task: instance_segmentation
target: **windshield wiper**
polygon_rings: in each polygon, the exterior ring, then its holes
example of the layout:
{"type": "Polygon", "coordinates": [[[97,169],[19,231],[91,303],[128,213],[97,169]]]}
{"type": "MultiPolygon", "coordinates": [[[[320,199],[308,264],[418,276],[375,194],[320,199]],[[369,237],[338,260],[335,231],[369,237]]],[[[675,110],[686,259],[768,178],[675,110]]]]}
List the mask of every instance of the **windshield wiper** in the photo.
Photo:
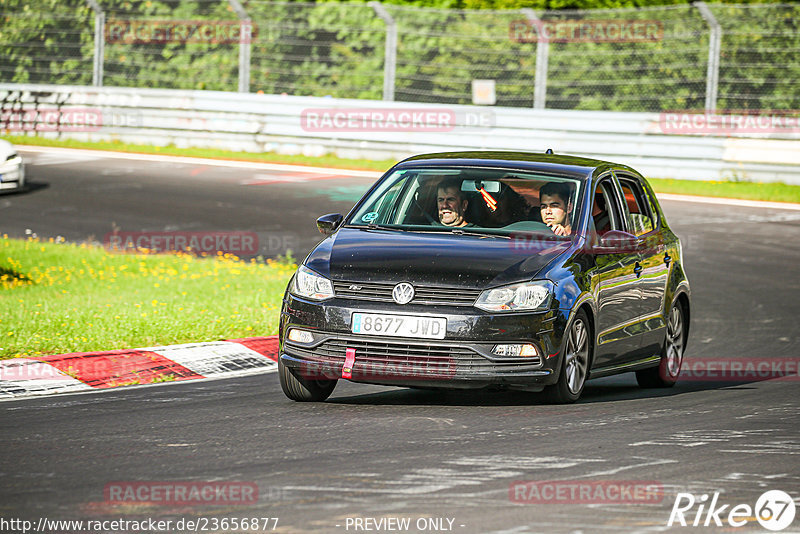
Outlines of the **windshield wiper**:
{"type": "Polygon", "coordinates": [[[484,237],[495,237],[507,239],[511,239],[510,235],[491,232],[487,232],[465,231],[463,228],[460,227],[456,228],[452,228],[451,233],[458,235],[464,235],[484,237]]]}

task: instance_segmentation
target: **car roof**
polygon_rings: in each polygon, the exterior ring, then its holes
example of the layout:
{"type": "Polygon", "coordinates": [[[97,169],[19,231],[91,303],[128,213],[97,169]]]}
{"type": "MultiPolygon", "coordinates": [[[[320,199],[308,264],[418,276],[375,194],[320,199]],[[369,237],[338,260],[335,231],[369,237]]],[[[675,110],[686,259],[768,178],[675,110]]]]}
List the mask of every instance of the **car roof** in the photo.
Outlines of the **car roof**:
{"type": "Polygon", "coordinates": [[[462,152],[445,152],[416,155],[398,163],[395,168],[400,169],[433,166],[461,166],[494,167],[514,169],[521,169],[569,175],[578,178],[588,178],[597,167],[626,167],[605,161],[559,154],[545,154],[532,152],[514,151],[464,151],[462,152]]]}

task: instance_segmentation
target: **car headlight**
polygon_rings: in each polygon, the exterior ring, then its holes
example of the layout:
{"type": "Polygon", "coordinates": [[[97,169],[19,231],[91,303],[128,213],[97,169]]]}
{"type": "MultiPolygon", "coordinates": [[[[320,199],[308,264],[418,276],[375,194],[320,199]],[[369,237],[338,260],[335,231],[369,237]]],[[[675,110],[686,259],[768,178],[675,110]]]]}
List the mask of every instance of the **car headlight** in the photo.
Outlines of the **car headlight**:
{"type": "Polygon", "coordinates": [[[333,287],[330,280],[314,272],[302,264],[298,269],[293,280],[291,293],[303,297],[313,300],[324,300],[334,297],[333,287]]]}
{"type": "Polygon", "coordinates": [[[499,312],[546,310],[549,306],[553,291],[553,283],[547,280],[542,280],[510,285],[483,291],[474,306],[486,311],[499,312]]]}
{"type": "Polygon", "coordinates": [[[21,168],[22,164],[22,159],[18,154],[14,154],[9,156],[6,161],[0,164],[0,168],[2,168],[4,172],[9,172],[21,168]]]}

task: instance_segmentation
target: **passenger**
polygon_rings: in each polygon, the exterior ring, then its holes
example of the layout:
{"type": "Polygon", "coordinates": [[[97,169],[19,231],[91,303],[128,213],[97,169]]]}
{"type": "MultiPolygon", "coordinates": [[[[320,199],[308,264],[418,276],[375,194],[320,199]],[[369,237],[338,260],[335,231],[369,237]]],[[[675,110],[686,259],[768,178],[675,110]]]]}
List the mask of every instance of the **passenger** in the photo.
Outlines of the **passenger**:
{"type": "Polygon", "coordinates": [[[572,205],[570,201],[570,189],[567,184],[556,182],[551,182],[544,185],[539,191],[540,203],[540,209],[542,220],[556,235],[565,236],[570,235],[572,231],[570,219],[570,214],[572,211],[572,205]]]}
{"type": "Polygon", "coordinates": [[[444,179],[437,187],[437,205],[439,221],[443,226],[456,227],[475,226],[466,221],[464,217],[468,204],[468,199],[465,198],[461,190],[461,179],[444,179]]]}
{"type": "Polygon", "coordinates": [[[611,229],[610,217],[606,207],[605,198],[603,195],[602,189],[598,186],[594,199],[592,215],[596,231],[599,237],[601,236],[611,229]]]}

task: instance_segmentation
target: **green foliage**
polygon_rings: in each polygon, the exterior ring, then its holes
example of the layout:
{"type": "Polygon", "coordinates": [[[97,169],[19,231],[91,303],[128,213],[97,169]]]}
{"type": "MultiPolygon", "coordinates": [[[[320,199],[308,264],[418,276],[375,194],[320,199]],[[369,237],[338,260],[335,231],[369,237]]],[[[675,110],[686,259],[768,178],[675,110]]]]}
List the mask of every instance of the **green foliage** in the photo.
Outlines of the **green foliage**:
{"type": "Polygon", "coordinates": [[[86,85],[91,84],[93,39],[92,27],[93,13],[84,0],[4,0],[0,5],[0,79],[4,82],[29,83],[55,83],[86,85]]]}
{"type": "MultiPolygon", "coordinates": [[[[399,26],[395,90],[396,100],[448,104],[471,104],[473,79],[495,79],[498,105],[531,107],[533,99],[538,46],[535,39],[519,39],[512,29],[514,24],[526,24],[525,7],[536,9],[545,22],[623,20],[656,21],[662,33],[655,40],[632,42],[549,42],[546,107],[560,109],[639,111],[702,109],[705,103],[709,37],[709,27],[695,7],[677,0],[428,0],[418,2],[391,0],[384,3],[399,26]],[[590,7],[630,9],[579,11],[590,7]]],[[[250,90],[268,93],[366,99],[382,99],[386,25],[366,3],[328,1],[313,3],[251,1],[243,3],[256,31],[250,50],[250,90]]],[[[723,29],[718,108],[783,110],[800,108],[800,93],[793,89],[800,72],[800,4],[757,5],[710,3],[723,29]]],[[[0,75],[4,81],[23,83],[91,84],[95,15],[83,0],[6,0],[1,9],[4,22],[0,30],[0,75]]],[[[129,42],[106,39],[103,85],[236,91],[239,77],[239,46],[238,42],[172,39],[161,42],[129,42]]],[[[107,28],[116,23],[158,24],[167,21],[207,21],[213,24],[238,26],[238,17],[226,0],[102,0],[107,28]]]]}

